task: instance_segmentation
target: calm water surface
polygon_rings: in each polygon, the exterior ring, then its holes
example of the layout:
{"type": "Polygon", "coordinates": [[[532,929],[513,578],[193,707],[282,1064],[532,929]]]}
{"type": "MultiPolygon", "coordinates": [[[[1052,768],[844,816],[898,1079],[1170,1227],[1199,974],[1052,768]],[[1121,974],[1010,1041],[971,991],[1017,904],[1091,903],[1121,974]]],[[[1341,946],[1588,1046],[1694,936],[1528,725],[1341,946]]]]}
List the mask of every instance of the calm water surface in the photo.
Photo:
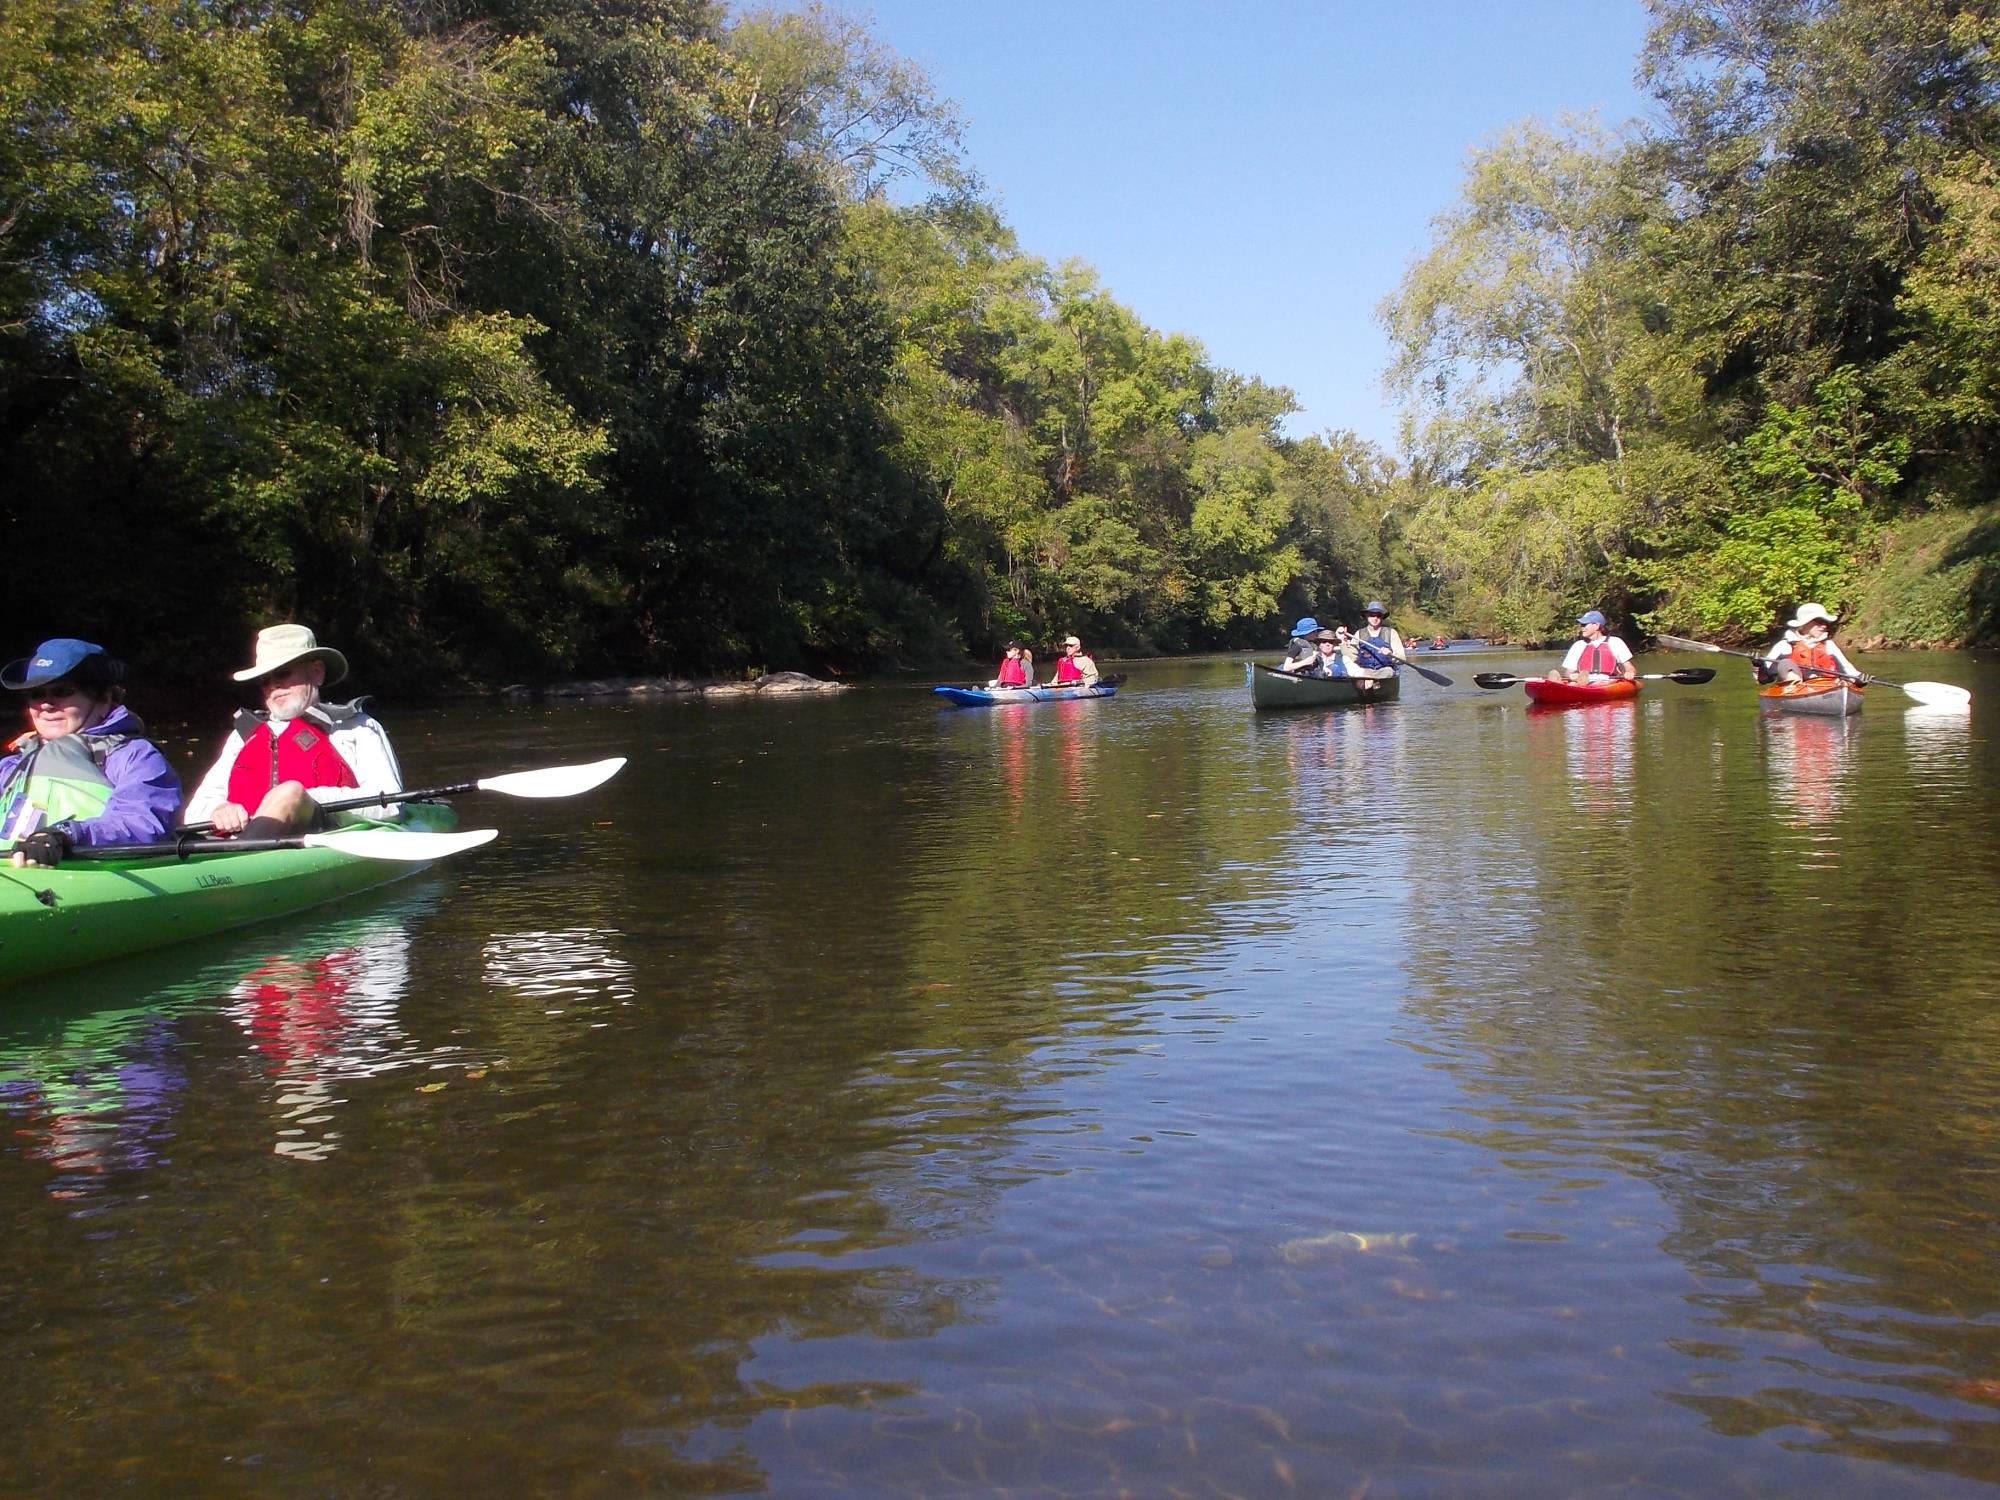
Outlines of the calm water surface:
{"type": "Polygon", "coordinates": [[[393,727],[415,780],[626,753],[626,775],[578,803],[462,802],[500,842],[375,897],[0,999],[0,1197],[12,1253],[0,1297],[0,1389],[11,1417],[0,1490],[51,1495],[1792,1495],[1969,1496],[2000,1482],[2000,665],[1964,656],[1872,657],[1872,670],[1972,686],[1971,718],[1915,715],[1882,689],[1856,722],[1760,718],[1740,662],[1705,688],[1653,683],[1638,703],[1547,712],[1469,681],[1528,657],[1440,658],[1456,688],[1410,681],[1393,707],[1255,716],[1235,659],[1137,665],[1114,701],[942,712],[923,690],[877,687],[822,701],[402,712],[393,727]]]}

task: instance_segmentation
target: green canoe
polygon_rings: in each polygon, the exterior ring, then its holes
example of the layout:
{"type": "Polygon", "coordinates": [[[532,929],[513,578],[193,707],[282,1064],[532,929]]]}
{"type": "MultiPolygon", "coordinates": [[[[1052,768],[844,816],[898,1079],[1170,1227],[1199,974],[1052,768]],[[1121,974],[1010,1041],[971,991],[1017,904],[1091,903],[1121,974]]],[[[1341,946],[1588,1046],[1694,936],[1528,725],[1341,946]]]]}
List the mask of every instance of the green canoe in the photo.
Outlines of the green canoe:
{"type": "MultiPolygon", "coordinates": [[[[344,835],[367,835],[369,824],[315,836],[315,847],[213,854],[181,860],[170,855],[118,861],[71,860],[54,869],[0,864],[0,986],[96,961],[173,944],[305,909],[397,880],[429,865],[425,857],[363,858],[339,848],[344,835]]],[[[406,803],[406,819],[396,829],[437,836],[438,855],[452,852],[473,836],[449,837],[456,820],[449,807],[406,803]]]]}
{"type": "Polygon", "coordinates": [[[1365,691],[1356,679],[1342,677],[1325,678],[1286,673],[1265,665],[1252,663],[1250,667],[1251,700],[1256,709],[1333,706],[1396,701],[1400,688],[1400,677],[1377,679],[1374,691],[1365,691]]]}

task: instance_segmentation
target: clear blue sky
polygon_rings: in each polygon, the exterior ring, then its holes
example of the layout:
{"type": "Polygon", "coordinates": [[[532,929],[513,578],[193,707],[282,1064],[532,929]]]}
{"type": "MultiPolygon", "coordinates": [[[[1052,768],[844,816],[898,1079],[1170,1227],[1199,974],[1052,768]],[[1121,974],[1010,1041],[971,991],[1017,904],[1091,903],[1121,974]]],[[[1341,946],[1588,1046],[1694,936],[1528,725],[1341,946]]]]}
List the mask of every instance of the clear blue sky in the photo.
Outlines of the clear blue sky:
{"type": "Polygon", "coordinates": [[[1218,364],[1296,389],[1304,411],[1287,425],[1297,435],[1344,427],[1393,448],[1397,413],[1379,384],[1390,355],[1374,311],[1429,243],[1430,221],[1456,201],[1468,151],[1514,121],[1593,111],[1613,127],[1647,112],[1631,81],[1648,20],[1639,0],[1151,0],[829,0],[901,55],[920,64],[968,119],[967,153],[1027,251],[1053,261],[1075,256],[1095,266],[1108,290],[1154,328],[1198,337],[1218,364]]]}

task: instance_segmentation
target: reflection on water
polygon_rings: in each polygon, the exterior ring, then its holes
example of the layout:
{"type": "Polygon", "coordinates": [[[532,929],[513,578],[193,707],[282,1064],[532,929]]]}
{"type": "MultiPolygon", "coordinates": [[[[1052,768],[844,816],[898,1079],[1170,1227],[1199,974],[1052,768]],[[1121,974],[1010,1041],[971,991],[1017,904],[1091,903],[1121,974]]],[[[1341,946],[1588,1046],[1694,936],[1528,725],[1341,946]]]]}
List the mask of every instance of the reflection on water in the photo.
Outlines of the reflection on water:
{"type": "MultiPolygon", "coordinates": [[[[1827,825],[1842,811],[1850,766],[1861,729],[1861,716],[1839,718],[1766,712],[1759,719],[1760,737],[1766,758],[1773,800],[1797,826],[1827,825]]],[[[1831,835],[1817,844],[1809,858],[1832,858],[1837,851],[1839,841],[1831,835]]]]}
{"type": "Polygon", "coordinates": [[[1961,709],[1918,706],[1908,710],[1901,716],[1911,772],[1925,785],[1947,792],[1964,787],[1971,761],[1973,731],[1971,715],[1961,709]]]}
{"type": "Polygon", "coordinates": [[[1567,771],[1571,806],[1578,813],[1616,816],[1629,811],[1632,792],[1635,737],[1642,714],[1656,705],[1627,700],[1614,702],[1556,707],[1532,707],[1527,714],[1530,750],[1537,755],[1551,755],[1550,739],[1559,735],[1561,761],[1567,771]]]}
{"type": "Polygon", "coordinates": [[[631,964],[612,951],[619,934],[607,930],[581,928],[517,933],[494,938],[484,948],[486,983],[509,988],[536,999],[563,1000],[601,998],[613,1001],[627,1001],[635,994],[631,964]]]}
{"type": "Polygon", "coordinates": [[[0,1047],[0,1112],[10,1119],[23,1156],[53,1169],[49,1192],[60,1198],[81,1198],[104,1173],[154,1166],[171,1140],[170,1124],[186,1079],[177,1062],[171,1021],[157,1012],[93,1014],[76,1020],[55,1037],[0,1047]]]}
{"type": "Polygon", "coordinates": [[[387,916],[342,930],[340,945],[323,950],[319,945],[275,954],[250,968],[232,988],[228,1014],[248,1034],[254,1056],[272,1080],[278,1119],[276,1153],[304,1160],[323,1160],[337,1148],[341,1132],[334,1125],[342,1084],[417,1063],[422,1050],[397,1027],[397,1012],[408,988],[410,937],[397,917],[387,916]]]}
{"type": "Polygon", "coordinates": [[[1319,714],[1253,715],[1237,662],[1143,663],[1115,700],[939,715],[920,691],[876,690],[814,704],[463,710],[398,728],[427,780],[478,754],[514,766],[631,753],[635,768],[589,807],[510,806],[490,856],[439,877],[433,907],[378,928],[273,928],[168,997],[121,992],[7,1032],[0,1198],[17,1247],[0,1307],[0,1393],[39,1435],[13,1476],[30,1493],[209,1493],[240,1472],[258,1493],[880,1494],[1973,1495],[2000,1481],[2000,1315],[1991,1280],[2000,1059],[2000,777],[1984,707],[1949,729],[1871,710],[1866,725],[1761,717],[1747,680],[1544,715],[1512,695],[1407,682],[1401,703],[1319,714]]]}
{"type": "Polygon", "coordinates": [[[12,1038],[0,1036],[0,1109],[19,1117],[23,1132],[39,1142],[27,1153],[59,1170],[51,1192],[76,1197],[115,1170],[146,1168],[166,1163],[186,1090],[182,1055],[208,1038],[210,1017],[226,1015],[247,1038],[248,1054],[266,1076],[279,1156],[323,1160],[340,1139],[332,1124],[342,1082],[449,1059],[453,1049],[425,1049],[398,1030],[396,1012],[408,989],[410,926],[437,903],[434,889],[376,898],[363,915],[304,923],[276,938],[260,927],[207,946],[231,956],[193,958],[178,952],[152,961],[154,972],[186,971],[156,987],[135,979],[148,970],[134,961],[95,970],[107,994],[144,991],[143,1005],[92,1010],[68,1001],[40,1018],[29,1004],[16,1008],[12,1038]]]}

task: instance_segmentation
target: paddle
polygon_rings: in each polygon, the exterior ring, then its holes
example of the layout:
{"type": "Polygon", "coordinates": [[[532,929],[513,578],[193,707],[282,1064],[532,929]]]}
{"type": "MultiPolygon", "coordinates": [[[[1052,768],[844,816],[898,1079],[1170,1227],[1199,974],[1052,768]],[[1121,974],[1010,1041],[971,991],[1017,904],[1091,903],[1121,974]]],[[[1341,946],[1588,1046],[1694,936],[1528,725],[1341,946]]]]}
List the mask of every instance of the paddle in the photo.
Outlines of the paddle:
{"type": "Polygon", "coordinates": [[[253,839],[206,839],[190,836],[158,843],[75,847],[65,861],[123,861],[168,857],[179,859],[216,854],[254,853],[285,849],[324,848],[367,859],[412,862],[431,861],[484,845],[498,836],[498,829],[482,829],[448,833],[393,829],[362,828],[328,833],[253,839]]]}
{"type": "Polygon", "coordinates": [[[1407,667],[1430,682],[1440,686],[1454,686],[1454,680],[1448,676],[1416,664],[1379,646],[1368,644],[1357,644],[1357,651],[1364,651],[1380,660],[1407,667]]]}
{"type": "MultiPolygon", "coordinates": [[[[1865,685],[1882,685],[1898,689],[1920,703],[1933,707],[1969,709],[1971,698],[1969,690],[1953,685],[1928,681],[1900,682],[1864,674],[1852,674],[1807,666],[1804,671],[1811,675],[1833,678],[1865,685]]],[[[1764,660],[1762,653],[1731,649],[1700,641],[1656,634],[1653,638],[1661,644],[1677,649],[1732,655],[1755,661],[1764,660]]]]}
{"type": "MultiPolygon", "coordinates": [[[[1717,675],[1715,669],[1691,668],[1653,674],[1638,674],[1638,680],[1664,680],[1689,685],[1709,682],[1717,675]]],[[[1538,677],[1525,677],[1502,673],[1477,673],[1473,679],[1479,687],[1489,689],[1504,688],[1530,681],[1546,680],[1538,677]]]]}
{"type": "MultiPolygon", "coordinates": [[[[626,763],[626,757],[616,757],[594,762],[501,774],[475,781],[422,789],[373,794],[319,803],[319,811],[329,812],[394,803],[434,801],[476,791],[487,791],[520,798],[565,798],[591,790],[613,777],[626,763]]],[[[186,825],[182,831],[191,834],[210,832],[215,825],[211,822],[186,825]]]]}
{"type": "Polygon", "coordinates": [[[1079,689],[1092,686],[1115,687],[1122,685],[1126,680],[1126,673],[1099,675],[1093,684],[1081,681],[1066,683],[1052,682],[1033,684],[1046,689],[1062,688],[1067,689],[1079,689]]]}

